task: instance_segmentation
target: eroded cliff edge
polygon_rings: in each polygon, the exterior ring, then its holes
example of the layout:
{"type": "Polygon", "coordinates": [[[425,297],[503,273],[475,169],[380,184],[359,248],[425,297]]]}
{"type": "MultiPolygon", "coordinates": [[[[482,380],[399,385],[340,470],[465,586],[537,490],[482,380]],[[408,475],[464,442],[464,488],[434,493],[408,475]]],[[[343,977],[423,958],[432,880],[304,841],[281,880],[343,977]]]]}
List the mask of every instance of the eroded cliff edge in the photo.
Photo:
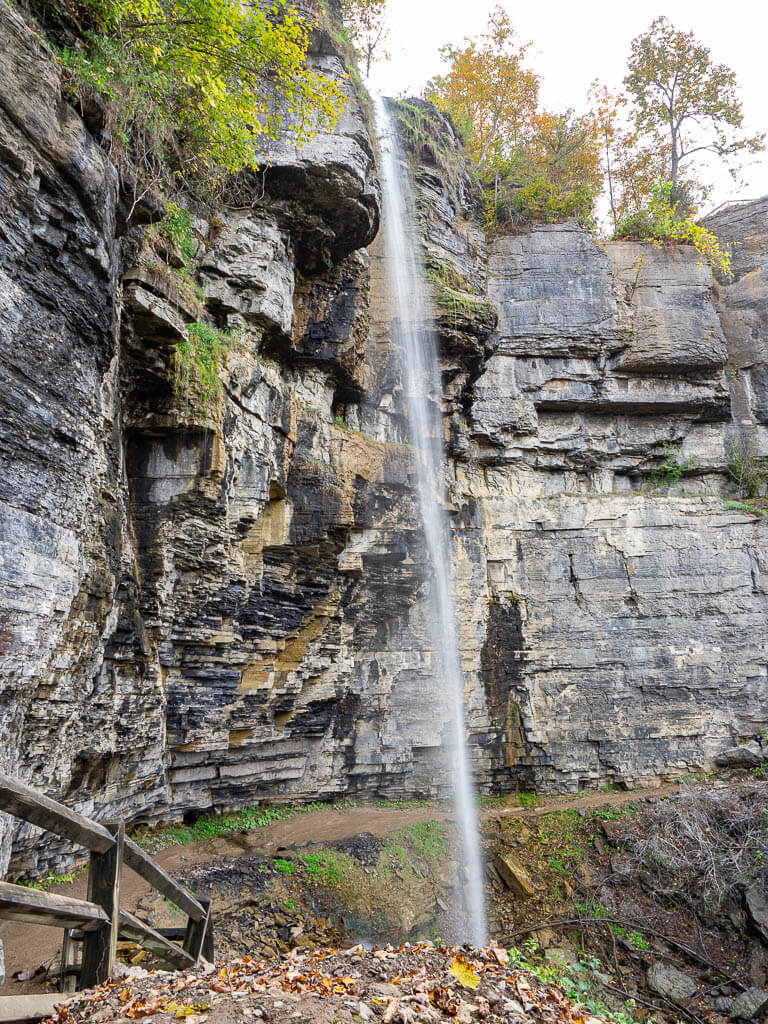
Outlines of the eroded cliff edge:
{"type": "MultiPolygon", "coordinates": [[[[57,72],[17,13],[3,5],[0,15],[0,361],[3,446],[0,455],[1,767],[99,817],[154,821],[255,802],[354,795],[414,796],[437,793],[445,700],[431,669],[423,596],[425,578],[383,259],[376,236],[380,214],[373,139],[363,111],[353,98],[337,131],[298,151],[285,142],[276,148],[255,208],[196,225],[196,290],[124,218],[131,205],[105,153],[61,96],[57,72]],[[249,344],[231,347],[222,371],[222,393],[201,416],[172,388],[169,355],[190,321],[245,329],[249,344]]],[[[724,507],[728,437],[747,429],[766,450],[758,374],[765,360],[766,203],[751,208],[736,281],[717,289],[695,253],[619,242],[600,248],[574,224],[541,227],[486,243],[450,125],[419,104],[399,112],[411,139],[427,260],[437,299],[468,716],[479,785],[485,791],[535,785],[553,790],[666,777],[709,765],[716,754],[767,720],[765,529],[754,516],[724,507]],[[671,451],[696,466],[669,491],[651,476],[671,451]]],[[[61,850],[36,845],[34,830],[6,827],[1,860],[13,869],[53,867],[61,850]]],[[[331,38],[320,32],[312,57],[344,82],[344,66],[331,38]]],[[[718,222],[724,236],[740,233],[741,211],[718,222]]]]}

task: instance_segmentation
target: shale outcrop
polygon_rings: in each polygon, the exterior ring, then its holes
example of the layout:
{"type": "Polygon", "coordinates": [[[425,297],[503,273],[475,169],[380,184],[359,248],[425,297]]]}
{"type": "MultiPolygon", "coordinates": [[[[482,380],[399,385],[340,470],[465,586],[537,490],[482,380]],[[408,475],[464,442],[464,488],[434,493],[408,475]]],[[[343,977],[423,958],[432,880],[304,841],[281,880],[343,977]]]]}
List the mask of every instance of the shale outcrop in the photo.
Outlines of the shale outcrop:
{"type": "MultiPolygon", "coordinates": [[[[62,97],[58,70],[20,14],[0,1],[0,401],[3,425],[0,482],[0,767],[98,817],[152,823],[245,804],[353,795],[420,796],[442,792],[441,742],[448,711],[428,646],[425,564],[382,251],[374,131],[354,94],[337,129],[296,151],[285,139],[253,186],[252,207],[194,221],[195,253],[187,270],[146,222],[159,214],[135,198],[79,115],[62,97]],[[195,322],[229,333],[218,390],[206,404],[173,383],[173,350],[195,322]]],[[[598,245],[576,224],[544,225],[488,240],[453,128],[427,104],[413,102],[397,107],[413,168],[444,369],[446,440],[466,702],[479,789],[568,789],[663,779],[702,768],[768,720],[766,530],[749,506],[735,504],[728,455],[744,437],[756,459],[766,451],[766,202],[726,211],[711,222],[724,239],[737,242],[734,281],[715,284],[694,250],[626,242],[598,245]]],[[[3,821],[0,866],[13,873],[55,869],[67,852],[3,821]]],[[[319,30],[312,58],[346,84],[346,69],[331,36],[319,30]]]]}

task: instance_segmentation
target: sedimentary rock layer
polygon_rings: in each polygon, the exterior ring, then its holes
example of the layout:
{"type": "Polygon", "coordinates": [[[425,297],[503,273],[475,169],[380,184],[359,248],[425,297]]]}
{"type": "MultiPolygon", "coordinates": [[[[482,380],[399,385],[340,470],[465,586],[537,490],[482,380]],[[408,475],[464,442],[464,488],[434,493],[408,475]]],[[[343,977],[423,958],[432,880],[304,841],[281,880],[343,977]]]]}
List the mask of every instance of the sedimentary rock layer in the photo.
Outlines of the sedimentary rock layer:
{"type": "MultiPolygon", "coordinates": [[[[0,404],[3,420],[0,481],[0,767],[98,817],[152,822],[251,803],[352,795],[402,797],[443,793],[441,742],[448,712],[424,617],[429,576],[420,533],[384,260],[376,235],[381,214],[374,151],[363,108],[353,96],[338,128],[299,151],[282,140],[265,178],[254,182],[252,207],[194,223],[196,253],[187,271],[155,231],[128,219],[125,183],[61,92],[57,72],[16,11],[0,5],[0,404]],[[174,386],[174,350],[192,322],[229,332],[219,391],[203,403],[192,389],[174,386]]],[[[729,508],[728,446],[747,429],[756,453],[765,450],[760,369],[765,359],[765,204],[719,218],[718,230],[748,234],[734,282],[716,286],[695,252],[629,243],[597,244],[576,224],[544,225],[487,242],[475,193],[450,124],[425,103],[398,109],[412,147],[421,223],[443,360],[448,476],[467,711],[478,784],[485,791],[658,779],[704,766],[766,720],[766,529],[748,509],[729,508]]],[[[55,868],[66,851],[26,828],[3,822],[0,864],[14,872],[55,868]]],[[[329,35],[319,31],[312,59],[347,84],[345,67],[329,35]]]]}

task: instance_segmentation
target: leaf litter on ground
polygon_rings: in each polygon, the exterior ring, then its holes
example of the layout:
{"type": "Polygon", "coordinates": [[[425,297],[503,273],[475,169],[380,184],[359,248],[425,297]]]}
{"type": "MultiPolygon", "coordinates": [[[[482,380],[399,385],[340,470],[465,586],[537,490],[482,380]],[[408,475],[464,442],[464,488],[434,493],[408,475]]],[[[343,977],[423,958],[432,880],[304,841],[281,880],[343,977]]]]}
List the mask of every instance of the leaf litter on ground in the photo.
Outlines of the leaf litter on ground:
{"type": "Polygon", "coordinates": [[[578,1004],[571,1002],[559,988],[509,964],[505,949],[436,946],[431,943],[408,944],[369,951],[359,945],[347,950],[294,950],[282,957],[261,962],[246,955],[217,968],[210,965],[182,972],[138,972],[121,981],[78,994],[50,1022],[60,1024],[104,1024],[111,1021],[184,1018],[188,1024],[261,1020],[297,1024],[351,1024],[379,1020],[386,1024],[434,1024],[445,1021],[467,1024],[482,1020],[494,1024],[602,1024],[578,1004]]]}

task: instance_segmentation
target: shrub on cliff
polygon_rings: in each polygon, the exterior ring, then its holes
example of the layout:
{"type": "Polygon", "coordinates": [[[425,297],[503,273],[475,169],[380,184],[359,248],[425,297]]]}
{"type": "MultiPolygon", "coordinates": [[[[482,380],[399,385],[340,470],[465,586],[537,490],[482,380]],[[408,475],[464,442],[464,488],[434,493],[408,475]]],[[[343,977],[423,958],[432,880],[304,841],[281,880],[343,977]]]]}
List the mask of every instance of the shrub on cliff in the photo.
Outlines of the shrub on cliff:
{"type": "Polygon", "coordinates": [[[490,229],[534,221],[555,222],[573,218],[589,227],[593,226],[595,204],[602,187],[599,146],[592,121],[568,111],[560,116],[542,112],[534,120],[529,138],[507,157],[500,155],[490,164],[491,173],[486,180],[486,220],[490,229]]]}
{"type": "Polygon", "coordinates": [[[338,83],[311,68],[306,60],[312,26],[285,0],[276,0],[268,6],[243,4],[235,0],[73,0],[81,32],[77,42],[58,51],[66,87],[85,105],[95,93],[106,100],[106,127],[115,157],[134,164],[144,188],[162,188],[174,181],[194,181],[198,190],[246,167],[256,167],[264,160],[265,142],[289,127],[297,144],[307,141],[320,129],[334,126],[340,114],[344,98],[338,83]]]}
{"type": "Polygon", "coordinates": [[[656,185],[647,204],[630,212],[619,221],[614,237],[618,239],[650,240],[657,244],[672,242],[693,245],[711,264],[716,272],[726,277],[732,276],[730,254],[721,248],[716,234],[696,223],[693,212],[683,203],[675,199],[674,185],[670,182],[661,182],[656,185]]]}
{"type": "Polygon", "coordinates": [[[524,63],[529,45],[520,45],[507,13],[499,6],[490,15],[487,31],[461,48],[446,47],[442,52],[449,65],[447,73],[432,80],[428,87],[428,97],[450,115],[464,139],[486,193],[486,223],[491,230],[536,221],[554,222],[574,218],[591,225],[595,203],[601,189],[600,146],[593,118],[576,116],[572,110],[557,115],[539,108],[539,78],[524,63]]]}

